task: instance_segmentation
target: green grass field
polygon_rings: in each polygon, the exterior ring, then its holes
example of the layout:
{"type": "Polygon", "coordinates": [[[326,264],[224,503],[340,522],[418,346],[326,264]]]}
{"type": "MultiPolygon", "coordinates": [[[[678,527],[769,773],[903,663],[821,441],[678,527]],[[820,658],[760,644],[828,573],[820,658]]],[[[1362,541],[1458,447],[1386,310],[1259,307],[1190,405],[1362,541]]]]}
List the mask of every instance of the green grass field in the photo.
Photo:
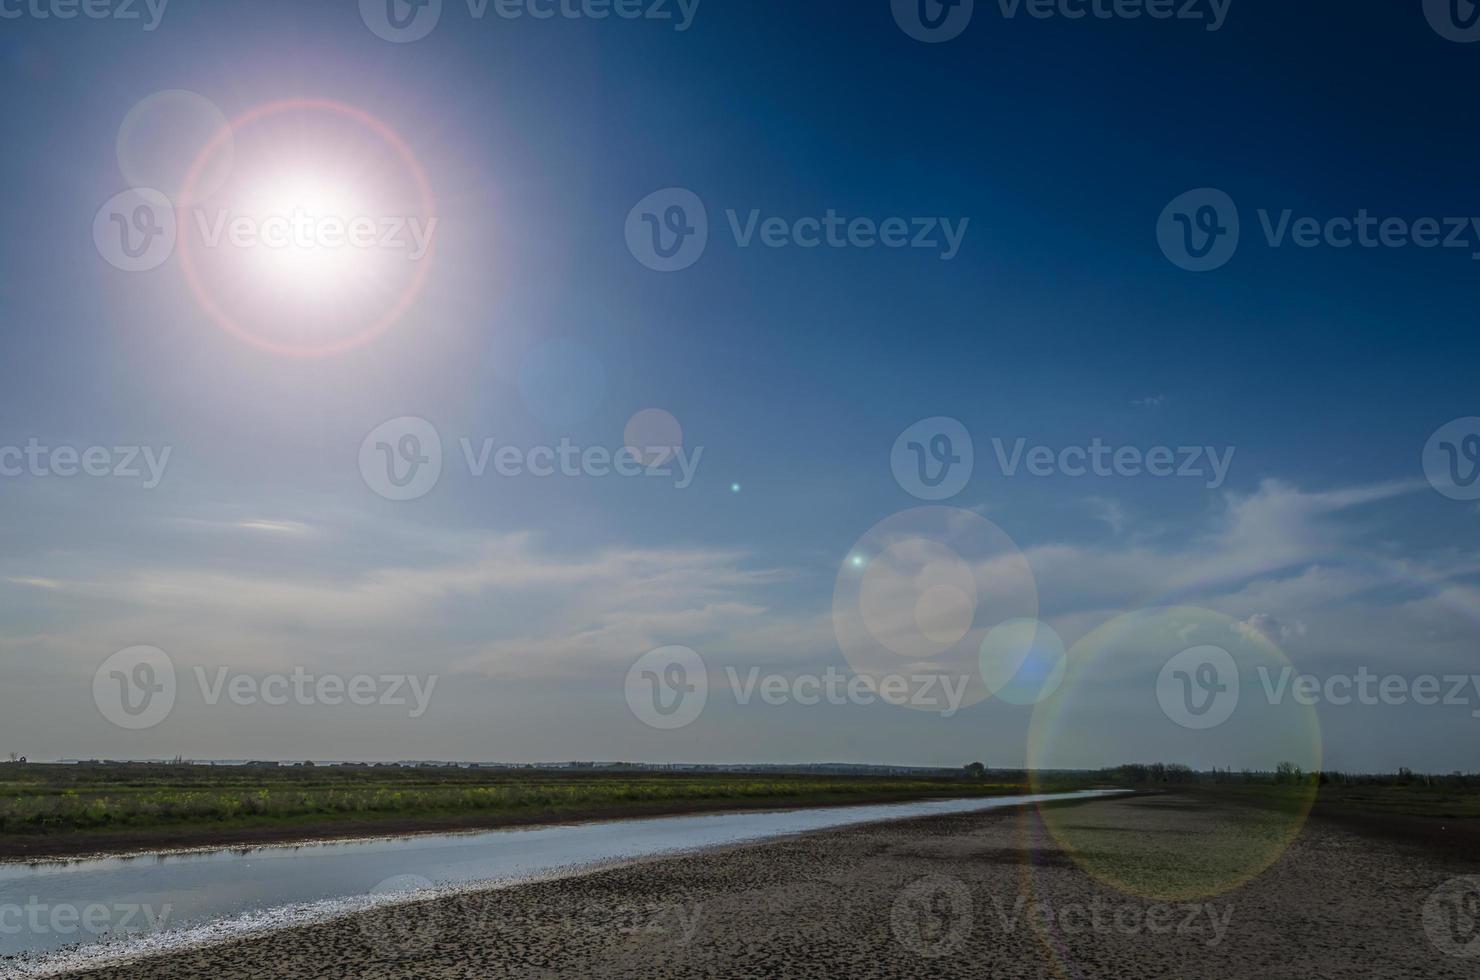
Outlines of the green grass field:
{"type": "MultiPolygon", "coordinates": [[[[765,806],[781,807],[1013,794],[1117,785],[1143,790],[1181,792],[1279,809],[1309,806],[1314,783],[1309,773],[1299,785],[1279,784],[1267,773],[1234,780],[1178,772],[1163,780],[1119,770],[1041,775],[1030,784],[1025,773],[993,773],[984,778],[961,776],[901,777],[774,773],[659,772],[636,769],[472,769],[330,766],[261,768],[236,766],[0,764],[0,853],[66,850],[69,840],[102,847],[111,839],[164,847],[174,840],[227,842],[264,833],[322,836],[457,826],[481,826],[765,806]]],[[[1319,786],[1320,807],[1455,820],[1480,820],[1480,779],[1452,777],[1351,780],[1339,776],[1319,786]]]]}
{"type": "Polygon", "coordinates": [[[1023,784],[959,778],[878,778],[843,776],[660,773],[646,771],[319,767],[261,768],[146,765],[32,765],[0,767],[0,838],[117,830],[223,828],[427,817],[513,818],[522,821],[547,815],[553,818],[591,812],[666,810],[686,806],[841,803],[863,800],[1000,795],[1023,791],[1023,784]]]}

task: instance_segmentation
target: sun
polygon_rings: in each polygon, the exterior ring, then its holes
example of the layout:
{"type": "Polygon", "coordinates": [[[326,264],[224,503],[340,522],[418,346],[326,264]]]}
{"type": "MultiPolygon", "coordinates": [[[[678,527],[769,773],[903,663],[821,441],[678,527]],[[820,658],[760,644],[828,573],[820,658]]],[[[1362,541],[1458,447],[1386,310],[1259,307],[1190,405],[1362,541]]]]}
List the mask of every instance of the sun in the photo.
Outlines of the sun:
{"type": "Polygon", "coordinates": [[[324,99],[288,99],[259,106],[231,120],[198,154],[184,180],[182,195],[195,203],[179,214],[181,232],[177,255],[193,296],[215,325],[264,350],[291,356],[323,356],[355,348],[380,335],[408,312],[428,280],[438,219],[428,176],[408,145],[387,124],[355,107],[324,99]],[[215,161],[229,152],[232,163],[225,181],[208,196],[195,193],[215,161]]]}
{"type": "Polygon", "coordinates": [[[233,243],[246,245],[242,250],[250,274],[261,279],[264,287],[290,290],[307,298],[335,299],[375,277],[376,258],[367,245],[373,241],[368,232],[375,224],[366,201],[348,183],[329,175],[307,169],[268,177],[254,187],[243,203],[237,225],[243,232],[233,243]]]}

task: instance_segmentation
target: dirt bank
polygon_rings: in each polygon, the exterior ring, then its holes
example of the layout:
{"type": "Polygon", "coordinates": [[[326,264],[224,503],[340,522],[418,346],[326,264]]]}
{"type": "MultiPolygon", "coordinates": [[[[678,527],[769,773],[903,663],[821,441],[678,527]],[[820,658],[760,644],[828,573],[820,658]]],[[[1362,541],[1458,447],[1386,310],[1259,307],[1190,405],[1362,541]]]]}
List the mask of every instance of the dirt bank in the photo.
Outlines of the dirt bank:
{"type": "MultiPolygon", "coordinates": [[[[1198,978],[1472,978],[1480,975],[1480,959],[1458,959],[1454,936],[1432,939],[1424,924],[1424,905],[1436,888],[1455,875],[1480,873],[1480,850],[1370,833],[1316,817],[1265,873],[1231,891],[1166,903],[1128,895],[1102,882],[1048,832],[1036,810],[1023,810],[872,825],[603,870],[593,874],[420,903],[79,976],[94,980],[211,978],[215,980],[552,977],[1073,977],[1194,980],[1198,978]]],[[[1213,843],[1202,835],[1215,802],[1158,796],[1080,804],[1065,812],[1107,841],[1133,840],[1139,856],[1153,840],[1167,862],[1193,861],[1213,843]]],[[[1213,813],[1221,826],[1238,823],[1238,814],[1213,813]]]]}

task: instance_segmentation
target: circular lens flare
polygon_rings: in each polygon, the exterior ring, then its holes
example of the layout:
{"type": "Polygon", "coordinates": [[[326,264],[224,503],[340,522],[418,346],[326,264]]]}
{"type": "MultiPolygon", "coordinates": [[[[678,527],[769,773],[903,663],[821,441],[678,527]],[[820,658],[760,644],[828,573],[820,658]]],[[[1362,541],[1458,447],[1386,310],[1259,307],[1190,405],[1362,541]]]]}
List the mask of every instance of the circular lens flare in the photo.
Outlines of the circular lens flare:
{"type": "Polygon", "coordinates": [[[1122,774],[1136,788],[1169,794],[1148,799],[1102,803],[1099,807],[1136,806],[1166,833],[1126,834],[1111,820],[1093,818],[1082,808],[1043,808],[1043,818],[1053,836],[1079,864],[1102,881],[1130,894],[1162,902],[1214,897],[1247,882],[1273,864],[1297,836],[1314,801],[1321,764],[1321,736],[1315,708],[1288,696],[1278,699],[1265,695],[1291,665],[1275,644],[1227,615],[1194,607],[1163,607],[1118,617],[1073,644],[1058,693],[1035,706],[1029,734],[1029,769],[1039,788],[1065,770],[1100,770],[1130,765],[1122,774]],[[1207,774],[1217,769],[1216,786],[1193,783],[1191,770],[1207,774]],[[1166,836],[1177,835],[1184,843],[1168,847],[1166,836]]]}
{"type": "Polygon", "coordinates": [[[355,107],[326,99],[289,99],[258,106],[232,120],[199,152],[186,175],[181,197],[198,203],[179,212],[179,254],[187,282],[199,305],[219,327],[259,349],[286,356],[319,357],[351,350],[379,337],[405,314],[428,281],[436,226],[435,203],[425,171],[403,139],[382,121],[355,107]],[[221,190],[206,195],[201,184],[228,148],[235,157],[230,179],[221,190]]]}
{"type": "Polygon", "coordinates": [[[949,689],[959,693],[958,708],[979,703],[991,695],[980,673],[980,648],[991,629],[1011,620],[1036,617],[1038,597],[1033,575],[1025,557],[1004,530],[974,512],[946,506],[927,506],[899,512],[873,526],[846,554],[835,581],[832,622],[843,655],[856,675],[872,680],[879,689],[905,693],[884,700],[926,712],[941,712],[942,702],[928,692],[949,689]]]}
{"type": "MultiPolygon", "coordinates": [[[[172,89],[153,93],[135,104],[121,122],[116,143],[116,155],[120,170],[130,188],[155,188],[166,194],[176,206],[187,206],[197,202],[182,193],[187,172],[198,149],[228,127],[228,120],[218,107],[202,95],[185,90],[172,89]]],[[[209,165],[196,177],[193,195],[209,196],[227,180],[232,168],[233,154],[231,143],[227,140],[217,148],[209,165]]]]}

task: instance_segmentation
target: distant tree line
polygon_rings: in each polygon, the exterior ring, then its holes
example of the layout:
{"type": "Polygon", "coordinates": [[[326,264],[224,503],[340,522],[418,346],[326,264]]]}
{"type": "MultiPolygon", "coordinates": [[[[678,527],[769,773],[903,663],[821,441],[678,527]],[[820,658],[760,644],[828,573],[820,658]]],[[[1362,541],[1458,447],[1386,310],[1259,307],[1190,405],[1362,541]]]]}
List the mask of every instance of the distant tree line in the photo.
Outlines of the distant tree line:
{"type": "Polygon", "coordinates": [[[1295,763],[1281,760],[1273,770],[1232,769],[1215,767],[1209,771],[1198,771],[1181,764],[1127,764],[1102,771],[1106,778],[1117,783],[1130,785],[1185,784],[1212,783],[1218,784],[1295,785],[1315,782],[1320,785],[1363,786],[1417,785],[1426,787],[1462,789],[1480,788],[1480,773],[1416,774],[1405,766],[1394,773],[1355,774],[1336,771],[1305,771],[1295,763]]]}

